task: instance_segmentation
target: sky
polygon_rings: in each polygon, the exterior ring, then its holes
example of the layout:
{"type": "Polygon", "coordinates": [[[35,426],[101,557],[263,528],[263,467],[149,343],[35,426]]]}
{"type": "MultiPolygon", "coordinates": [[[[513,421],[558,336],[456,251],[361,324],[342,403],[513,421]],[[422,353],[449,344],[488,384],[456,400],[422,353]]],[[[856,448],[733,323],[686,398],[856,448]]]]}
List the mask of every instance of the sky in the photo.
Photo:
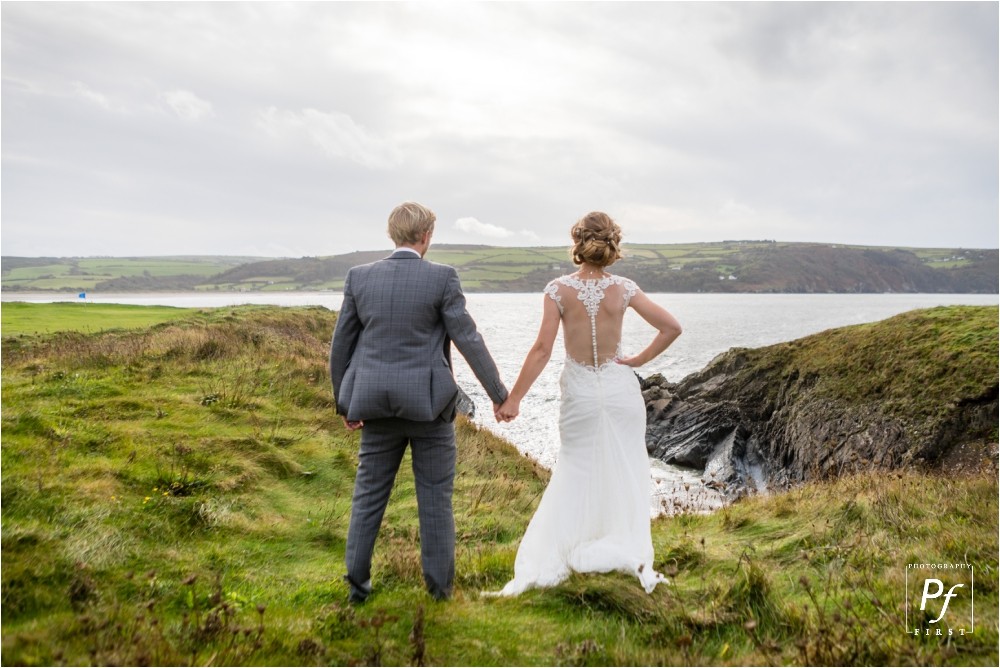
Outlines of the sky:
{"type": "Polygon", "coordinates": [[[997,248],[998,244],[998,22],[997,2],[887,3],[738,2],[476,3],[4,2],[0,6],[0,156],[0,251],[9,256],[247,255],[273,257],[322,256],[392,247],[384,231],[388,214],[400,201],[417,200],[437,213],[434,243],[566,246],[571,225],[589,210],[608,211],[622,226],[626,243],[672,243],[752,239],[888,246],[997,248]]]}

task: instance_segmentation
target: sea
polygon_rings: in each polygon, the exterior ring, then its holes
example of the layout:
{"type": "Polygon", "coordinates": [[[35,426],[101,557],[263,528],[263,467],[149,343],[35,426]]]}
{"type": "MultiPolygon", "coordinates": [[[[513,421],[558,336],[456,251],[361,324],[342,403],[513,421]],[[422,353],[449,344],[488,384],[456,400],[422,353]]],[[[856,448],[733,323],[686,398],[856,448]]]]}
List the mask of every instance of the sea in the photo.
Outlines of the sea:
{"type": "MultiPolygon", "coordinates": [[[[674,383],[703,368],[716,356],[734,347],[759,347],[790,340],[836,327],[878,321],[909,310],[946,305],[998,305],[999,295],[932,294],[652,294],[648,296],[672,313],[683,326],[683,334],[663,355],[637,371],[644,377],[658,372],[674,383]]],[[[520,415],[513,423],[495,423],[491,402],[460,354],[454,354],[456,379],[476,405],[475,423],[513,443],[522,454],[551,469],[557,463],[559,451],[558,415],[559,405],[559,379],[565,354],[559,337],[550,362],[522,402],[520,415]]],[[[512,387],[525,356],[535,339],[543,308],[543,294],[505,293],[468,293],[466,305],[493,356],[505,382],[512,387]]],[[[213,293],[147,293],[67,295],[48,293],[2,293],[2,301],[48,302],[63,301],[194,307],[219,307],[243,304],[270,304],[282,306],[318,305],[336,311],[341,305],[342,295],[334,292],[293,292],[213,293]]],[[[701,479],[701,472],[669,465],[650,459],[650,515],[709,511],[723,505],[723,499],[701,479]]],[[[623,347],[626,356],[644,349],[656,331],[630,309],[624,322],[623,347]]]]}

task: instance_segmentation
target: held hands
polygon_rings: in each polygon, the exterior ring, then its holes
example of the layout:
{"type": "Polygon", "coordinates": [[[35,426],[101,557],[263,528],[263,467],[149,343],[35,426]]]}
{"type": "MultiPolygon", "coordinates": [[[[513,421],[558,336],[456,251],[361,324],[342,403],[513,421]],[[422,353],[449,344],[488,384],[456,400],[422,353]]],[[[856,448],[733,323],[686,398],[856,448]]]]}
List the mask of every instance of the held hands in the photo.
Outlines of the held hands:
{"type": "Polygon", "coordinates": [[[502,404],[494,404],[494,414],[497,422],[509,422],[516,418],[519,414],[519,407],[520,401],[508,396],[507,400],[502,404]]]}

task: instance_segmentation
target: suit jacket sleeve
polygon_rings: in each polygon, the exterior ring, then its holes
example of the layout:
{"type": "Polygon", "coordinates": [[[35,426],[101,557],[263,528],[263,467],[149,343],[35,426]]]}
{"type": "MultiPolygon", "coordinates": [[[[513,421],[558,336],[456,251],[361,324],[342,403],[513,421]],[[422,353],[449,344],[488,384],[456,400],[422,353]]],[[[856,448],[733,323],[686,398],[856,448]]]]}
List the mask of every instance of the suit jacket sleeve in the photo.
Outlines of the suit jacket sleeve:
{"type": "Polygon", "coordinates": [[[355,301],[351,287],[351,272],[349,271],[345,280],[343,302],[340,310],[332,339],[329,360],[330,375],[334,393],[337,413],[343,415],[347,415],[347,406],[340,392],[343,379],[356,347],[362,327],[357,313],[355,301]]]}
{"type": "Polygon", "coordinates": [[[450,270],[442,301],[442,315],[448,336],[466,360],[492,401],[499,404],[506,400],[508,392],[501,379],[495,363],[486,346],[482,337],[478,332],[474,321],[466,309],[466,302],[457,273],[452,267],[450,270]]]}

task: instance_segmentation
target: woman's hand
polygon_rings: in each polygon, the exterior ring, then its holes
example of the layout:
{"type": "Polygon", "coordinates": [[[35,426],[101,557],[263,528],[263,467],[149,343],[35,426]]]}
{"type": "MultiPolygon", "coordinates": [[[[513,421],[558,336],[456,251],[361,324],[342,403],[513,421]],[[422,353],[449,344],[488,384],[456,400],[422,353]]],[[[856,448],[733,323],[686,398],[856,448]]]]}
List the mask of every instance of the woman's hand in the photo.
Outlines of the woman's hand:
{"type": "Polygon", "coordinates": [[[620,364],[634,368],[637,368],[645,364],[645,360],[639,355],[633,356],[624,358],[620,358],[616,361],[620,364]]]}
{"type": "Polygon", "coordinates": [[[516,418],[519,414],[519,407],[520,401],[509,396],[505,402],[495,409],[495,417],[498,422],[509,422],[516,418]]]}

